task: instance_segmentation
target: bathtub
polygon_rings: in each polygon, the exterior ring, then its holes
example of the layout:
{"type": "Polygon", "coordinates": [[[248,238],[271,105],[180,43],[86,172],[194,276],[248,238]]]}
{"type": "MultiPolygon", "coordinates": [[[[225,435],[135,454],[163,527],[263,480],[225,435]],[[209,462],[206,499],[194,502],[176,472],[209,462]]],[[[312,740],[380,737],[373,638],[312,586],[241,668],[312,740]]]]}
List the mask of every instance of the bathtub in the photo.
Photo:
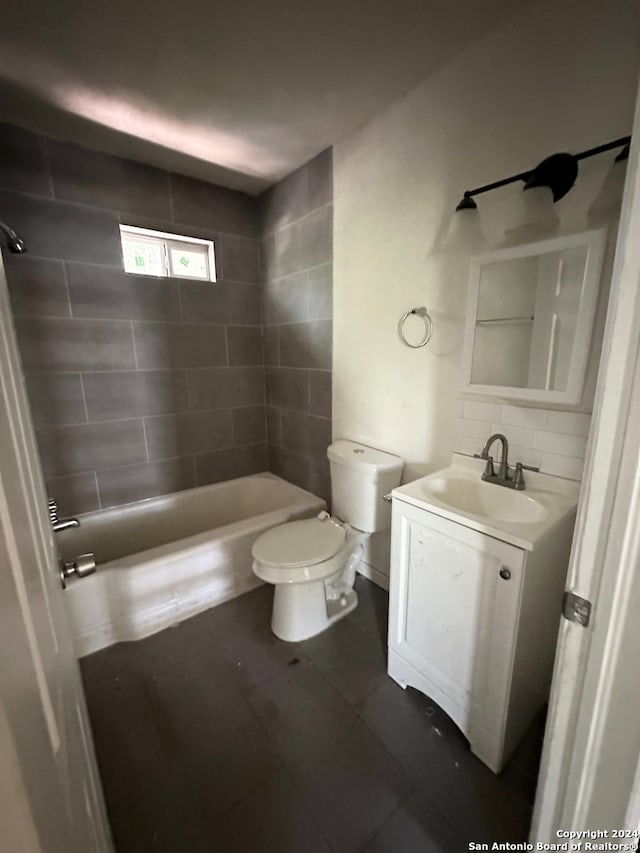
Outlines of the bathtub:
{"type": "Polygon", "coordinates": [[[65,560],[71,560],[80,553],[94,552],[97,564],[97,572],[87,577],[68,581],[66,596],[76,653],[83,656],[120,641],[141,639],[262,584],[252,571],[251,547],[256,538],[270,527],[287,521],[316,515],[327,506],[322,499],[271,474],[264,473],[81,515],[79,528],[59,533],[60,552],[65,560]]]}

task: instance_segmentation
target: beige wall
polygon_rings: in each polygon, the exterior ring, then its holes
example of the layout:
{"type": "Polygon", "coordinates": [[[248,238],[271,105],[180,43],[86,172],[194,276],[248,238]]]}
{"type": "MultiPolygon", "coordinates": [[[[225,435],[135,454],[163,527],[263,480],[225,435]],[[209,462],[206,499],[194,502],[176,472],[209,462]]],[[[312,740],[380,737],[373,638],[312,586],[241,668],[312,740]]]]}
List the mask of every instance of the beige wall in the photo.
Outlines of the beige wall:
{"type": "MultiPolygon", "coordinates": [[[[463,54],[334,149],[334,437],[347,437],[400,454],[406,459],[405,481],[447,463],[454,445],[454,427],[461,384],[460,372],[467,279],[467,261],[435,250],[462,191],[531,167],[553,151],[580,151],[630,132],[637,80],[638,16],[634,1],[570,0],[562,3],[531,3],[499,30],[463,54]],[[432,342],[422,350],[410,350],[399,344],[395,323],[404,310],[427,304],[436,324],[432,342]]],[[[564,232],[590,227],[585,213],[614,157],[605,155],[583,163],[576,188],[556,206],[564,232]]],[[[500,241],[505,227],[512,227],[520,184],[484,196],[478,201],[491,246],[500,241]]]]}

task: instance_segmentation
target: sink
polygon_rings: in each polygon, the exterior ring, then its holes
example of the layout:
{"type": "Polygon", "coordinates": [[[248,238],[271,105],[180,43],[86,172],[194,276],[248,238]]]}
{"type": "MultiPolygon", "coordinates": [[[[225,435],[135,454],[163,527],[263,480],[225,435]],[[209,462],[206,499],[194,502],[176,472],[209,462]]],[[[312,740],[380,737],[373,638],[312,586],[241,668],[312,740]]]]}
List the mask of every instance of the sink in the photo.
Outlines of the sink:
{"type": "Polygon", "coordinates": [[[520,491],[487,482],[481,479],[486,464],[484,460],[454,453],[451,464],[447,467],[395,488],[392,493],[392,499],[409,504],[526,550],[531,550],[564,519],[576,513],[580,483],[539,472],[527,471],[525,475],[525,491],[520,491]]]}
{"type": "Polygon", "coordinates": [[[426,499],[433,497],[454,509],[493,520],[514,523],[536,523],[542,521],[547,514],[547,509],[535,499],[515,490],[466,477],[452,475],[435,475],[422,480],[422,490],[426,499]]]}

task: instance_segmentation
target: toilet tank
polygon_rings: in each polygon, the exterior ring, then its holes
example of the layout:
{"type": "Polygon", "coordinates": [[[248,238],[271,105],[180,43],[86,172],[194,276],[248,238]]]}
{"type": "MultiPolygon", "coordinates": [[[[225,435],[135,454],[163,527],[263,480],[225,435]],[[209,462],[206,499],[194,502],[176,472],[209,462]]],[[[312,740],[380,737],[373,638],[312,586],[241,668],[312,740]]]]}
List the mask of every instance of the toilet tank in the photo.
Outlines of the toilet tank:
{"type": "Polygon", "coordinates": [[[347,440],[337,440],[328,447],[327,453],[330,463],[332,490],[332,513],[356,529],[369,533],[387,529],[391,523],[391,504],[383,500],[384,495],[400,484],[403,467],[403,460],[397,456],[347,440]]]}

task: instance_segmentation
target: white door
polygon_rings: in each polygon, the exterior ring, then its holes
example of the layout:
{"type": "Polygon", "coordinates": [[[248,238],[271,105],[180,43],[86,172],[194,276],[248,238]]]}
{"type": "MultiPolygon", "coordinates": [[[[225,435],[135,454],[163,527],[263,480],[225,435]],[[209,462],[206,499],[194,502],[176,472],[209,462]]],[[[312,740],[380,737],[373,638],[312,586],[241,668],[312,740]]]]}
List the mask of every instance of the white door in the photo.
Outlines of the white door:
{"type": "Polygon", "coordinates": [[[0,257],[0,824],[0,848],[23,853],[107,853],[113,850],[104,806],[76,658],[72,646],[61,585],[58,577],[55,544],[47,513],[46,498],[15,341],[3,265],[0,257]]]}
{"type": "Polygon", "coordinates": [[[617,837],[613,834],[625,830],[632,833],[640,829],[640,715],[637,708],[640,691],[640,526],[640,240],[640,100],[639,96],[627,175],[600,373],[568,579],[568,588],[593,605],[588,626],[562,619],[531,840],[558,843],[558,832],[594,830],[610,834],[599,842],[634,843],[633,839],[617,837]]]}

